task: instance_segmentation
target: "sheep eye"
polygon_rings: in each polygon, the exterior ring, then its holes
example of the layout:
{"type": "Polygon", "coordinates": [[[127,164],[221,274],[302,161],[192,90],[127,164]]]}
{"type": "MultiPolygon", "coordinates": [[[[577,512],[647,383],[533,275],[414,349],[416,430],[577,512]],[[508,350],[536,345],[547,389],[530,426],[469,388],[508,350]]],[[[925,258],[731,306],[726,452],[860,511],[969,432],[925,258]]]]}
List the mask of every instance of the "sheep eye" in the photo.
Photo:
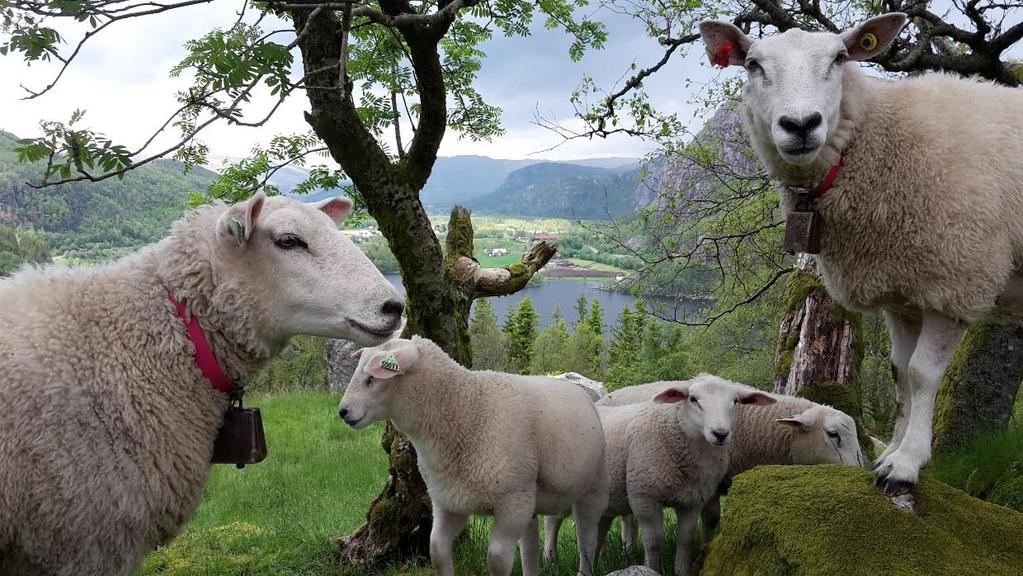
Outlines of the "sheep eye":
{"type": "Polygon", "coordinates": [[[835,440],[838,446],[841,446],[841,439],[840,435],[837,431],[827,430],[825,431],[827,436],[835,440]]]}
{"type": "Polygon", "coordinates": [[[698,400],[694,397],[690,396],[689,398],[689,402],[695,406],[700,408],[700,404],[698,400]]]}
{"type": "Polygon", "coordinates": [[[843,65],[848,59],[848,54],[844,52],[840,52],[842,53],[837,54],[833,61],[833,65],[838,66],[843,65]]]}
{"type": "Polygon", "coordinates": [[[293,234],[285,234],[273,240],[275,245],[282,250],[288,250],[307,249],[308,247],[305,241],[293,234]]]}
{"type": "Polygon", "coordinates": [[[763,71],[761,65],[754,59],[747,59],[744,64],[747,72],[751,74],[758,71],[761,72],[763,71]]]}

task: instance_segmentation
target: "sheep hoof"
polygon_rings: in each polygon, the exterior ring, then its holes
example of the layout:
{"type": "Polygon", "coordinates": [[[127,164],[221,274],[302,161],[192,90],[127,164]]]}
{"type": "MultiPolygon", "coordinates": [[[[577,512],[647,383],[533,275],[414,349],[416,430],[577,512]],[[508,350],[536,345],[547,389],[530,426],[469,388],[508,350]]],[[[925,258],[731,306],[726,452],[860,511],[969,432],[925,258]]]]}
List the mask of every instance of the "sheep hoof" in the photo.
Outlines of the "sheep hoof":
{"type": "Polygon", "coordinates": [[[915,478],[910,478],[902,477],[895,472],[893,463],[887,463],[875,462],[874,467],[874,472],[875,476],[874,485],[890,497],[897,497],[911,492],[915,486],[916,482],[915,478]]]}

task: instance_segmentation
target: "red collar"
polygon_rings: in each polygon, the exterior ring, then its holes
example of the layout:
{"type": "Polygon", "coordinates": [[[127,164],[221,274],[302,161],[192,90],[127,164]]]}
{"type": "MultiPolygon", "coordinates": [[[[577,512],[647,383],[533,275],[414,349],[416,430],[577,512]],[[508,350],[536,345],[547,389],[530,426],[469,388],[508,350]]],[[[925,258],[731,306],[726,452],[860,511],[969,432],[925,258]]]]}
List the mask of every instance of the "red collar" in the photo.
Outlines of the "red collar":
{"type": "Polygon", "coordinates": [[[234,381],[229,378],[219,365],[208,341],[195,315],[188,315],[184,303],[176,299],[170,291],[168,291],[168,298],[175,307],[178,315],[186,327],[186,333],[188,340],[192,342],[195,348],[195,361],[204,376],[211,384],[214,389],[224,393],[230,393],[238,388],[234,381]]]}
{"type": "MultiPolygon", "coordinates": [[[[841,169],[844,165],[844,154],[840,154],[838,162],[832,166],[818,185],[810,189],[805,189],[813,199],[818,199],[831,189],[841,169]]],[[[791,190],[796,187],[786,186],[791,190]]]]}

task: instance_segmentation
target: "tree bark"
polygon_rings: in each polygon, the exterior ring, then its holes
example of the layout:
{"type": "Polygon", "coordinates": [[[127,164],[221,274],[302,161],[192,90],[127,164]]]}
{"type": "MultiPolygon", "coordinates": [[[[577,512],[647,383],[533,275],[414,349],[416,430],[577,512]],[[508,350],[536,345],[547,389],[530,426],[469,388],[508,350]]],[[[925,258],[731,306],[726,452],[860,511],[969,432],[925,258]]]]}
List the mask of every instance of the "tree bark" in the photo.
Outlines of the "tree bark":
{"type": "Polygon", "coordinates": [[[1007,425],[1011,417],[1017,393],[1023,380],[1023,328],[1019,325],[978,325],[970,328],[965,335],[946,371],[936,399],[933,448],[935,452],[947,452],[966,447],[974,436],[998,431],[1007,425]]]}
{"type": "Polygon", "coordinates": [[[774,393],[801,396],[816,402],[830,405],[852,416],[857,424],[861,447],[865,447],[868,439],[863,426],[859,374],[859,369],[863,354],[861,316],[834,303],[822,285],[813,258],[800,254],[794,271],[787,281],[785,298],[786,312],[780,328],[776,350],[774,393]]]}

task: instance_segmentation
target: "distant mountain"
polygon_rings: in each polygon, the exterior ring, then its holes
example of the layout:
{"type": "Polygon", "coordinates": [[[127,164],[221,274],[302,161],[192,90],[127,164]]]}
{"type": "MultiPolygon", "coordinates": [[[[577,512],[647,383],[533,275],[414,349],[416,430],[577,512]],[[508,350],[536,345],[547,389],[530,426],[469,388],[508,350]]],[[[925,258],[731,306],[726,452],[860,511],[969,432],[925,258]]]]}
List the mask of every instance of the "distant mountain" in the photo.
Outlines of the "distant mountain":
{"type": "Polygon", "coordinates": [[[119,250],[154,242],[165,235],[169,224],[181,216],[185,210],[189,191],[203,191],[216,174],[199,167],[184,175],[182,163],[169,160],[158,160],[129,172],[124,179],[111,178],[97,183],[79,182],[41,189],[30,188],[25,182],[39,182],[44,167],[43,163],[19,164],[13,150],[17,145],[17,136],[0,131],[0,225],[26,227],[44,231],[54,254],[92,259],[113,255],[119,250]]]}
{"type": "MultiPolygon", "coordinates": [[[[429,210],[446,211],[456,204],[463,204],[494,191],[504,184],[510,174],[525,167],[541,164],[571,165],[604,169],[610,172],[635,171],[639,164],[639,159],[624,157],[596,158],[561,162],[550,162],[539,160],[522,160],[496,159],[483,156],[464,155],[449,157],[439,157],[420,196],[423,203],[429,210]]],[[[270,183],[278,187],[282,193],[309,202],[341,194],[342,190],[317,191],[307,195],[292,194],[292,190],[308,176],[308,170],[298,167],[291,166],[280,170],[270,178],[270,183]]],[[[228,159],[221,159],[214,167],[224,164],[228,159]]]]}
{"type": "Polygon", "coordinates": [[[493,192],[465,202],[465,206],[477,213],[532,217],[559,217],[589,219],[606,219],[609,214],[614,217],[630,213],[649,203],[652,198],[638,186],[638,169],[615,170],[574,164],[548,162],[525,167],[510,173],[504,183],[493,192]]]}

